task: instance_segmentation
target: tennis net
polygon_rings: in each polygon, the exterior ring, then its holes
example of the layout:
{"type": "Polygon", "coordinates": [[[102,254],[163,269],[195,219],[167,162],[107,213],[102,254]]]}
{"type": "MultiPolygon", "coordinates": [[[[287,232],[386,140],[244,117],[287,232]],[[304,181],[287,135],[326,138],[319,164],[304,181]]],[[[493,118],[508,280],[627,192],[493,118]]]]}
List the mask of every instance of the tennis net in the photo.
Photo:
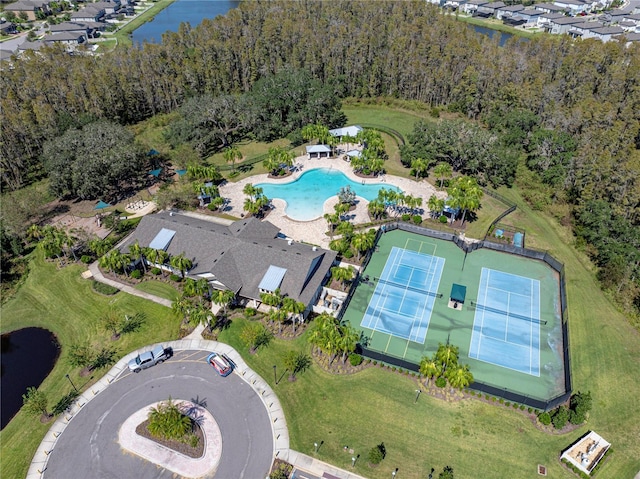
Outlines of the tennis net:
{"type": "Polygon", "coordinates": [[[433,292],[422,289],[405,284],[401,284],[393,282],[379,278],[373,278],[380,283],[385,284],[397,287],[401,289],[406,289],[423,294],[424,294],[438,298],[440,298],[444,295],[441,293],[433,292]]]}
{"type": "Polygon", "coordinates": [[[520,319],[539,324],[546,325],[548,321],[539,319],[513,313],[483,305],[477,303],[473,301],[470,301],[470,306],[474,308],[492,312],[515,318],[520,319]]]}

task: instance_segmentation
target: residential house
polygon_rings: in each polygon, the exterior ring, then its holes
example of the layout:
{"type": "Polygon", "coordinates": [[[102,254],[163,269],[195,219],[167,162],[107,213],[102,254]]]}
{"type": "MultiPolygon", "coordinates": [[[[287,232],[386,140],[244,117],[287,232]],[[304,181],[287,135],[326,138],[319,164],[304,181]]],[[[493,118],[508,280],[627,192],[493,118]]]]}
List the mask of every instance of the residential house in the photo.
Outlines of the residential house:
{"type": "Polygon", "coordinates": [[[585,22],[585,19],[582,17],[563,17],[552,20],[547,24],[544,25],[545,30],[549,33],[556,34],[563,34],[568,33],[572,26],[585,22]]]}
{"type": "Polygon", "coordinates": [[[51,34],[70,33],[84,33],[87,39],[96,37],[98,29],[104,29],[104,24],[99,22],[62,22],[62,23],[50,26],[49,30],[51,34]]]}
{"type": "Polygon", "coordinates": [[[587,12],[591,10],[591,4],[588,4],[580,0],[554,0],[554,5],[558,6],[566,10],[571,15],[578,15],[587,12]]]}
{"type": "Polygon", "coordinates": [[[533,7],[534,9],[539,10],[544,13],[560,13],[564,14],[565,12],[565,8],[553,4],[545,3],[541,3],[537,4],[534,4],[533,7]]]}
{"type": "Polygon", "coordinates": [[[511,17],[512,21],[532,26],[537,26],[539,18],[544,14],[541,11],[530,8],[519,11],[511,17]]]}
{"type": "Polygon", "coordinates": [[[631,45],[632,43],[636,42],[640,42],[640,33],[626,33],[622,35],[614,38],[617,40],[625,43],[627,47],[631,45]]]}
{"type": "Polygon", "coordinates": [[[557,13],[544,13],[538,18],[537,23],[538,26],[546,30],[550,30],[552,21],[560,18],[564,18],[567,16],[563,13],[557,13]]]}
{"type": "Polygon", "coordinates": [[[306,146],[307,159],[316,158],[327,158],[331,156],[332,150],[330,146],[326,145],[313,145],[309,146],[306,146]]]}
{"type": "Polygon", "coordinates": [[[588,38],[588,32],[595,29],[601,28],[604,26],[601,22],[595,21],[590,21],[592,22],[587,22],[575,24],[571,26],[571,29],[567,33],[571,36],[575,38],[588,38]]]}
{"type": "Polygon", "coordinates": [[[17,32],[15,23],[4,20],[0,22],[0,34],[5,35],[13,34],[17,32]]]}
{"type": "Polygon", "coordinates": [[[51,12],[49,5],[49,0],[17,0],[19,1],[4,6],[4,10],[12,12],[18,17],[22,13],[26,14],[27,20],[32,21],[37,19],[37,14],[41,12],[48,16],[51,12]]]}
{"type": "Polygon", "coordinates": [[[24,42],[18,46],[18,54],[21,54],[28,51],[39,51],[45,44],[41,41],[26,41],[24,42]]]}
{"type": "MultiPolygon", "coordinates": [[[[14,53],[10,51],[6,50],[0,50],[0,62],[12,62],[12,59],[14,55],[14,53]]],[[[3,68],[7,65],[5,64],[4,63],[3,68]]]]}
{"type": "Polygon", "coordinates": [[[623,34],[624,30],[618,26],[609,26],[607,27],[603,27],[596,29],[591,30],[582,38],[595,38],[599,39],[604,42],[607,42],[618,36],[623,34]]]}
{"type": "Polygon", "coordinates": [[[518,12],[522,11],[525,9],[524,5],[519,4],[515,5],[504,6],[496,9],[495,13],[496,19],[501,20],[506,17],[511,17],[518,12]]]}
{"type": "Polygon", "coordinates": [[[479,6],[474,15],[475,16],[485,18],[495,16],[497,10],[506,6],[502,1],[498,1],[489,3],[479,6]]]}
{"type": "Polygon", "coordinates": [[[477,11],[478,7],[490,3],[486,0],[468,0],[467,2],[462,5],[461,4],[460,10],[465,13],[469,14],[473,14],[477,11]]]}
{"type": "MultiPolygon", "coordinates": [[[[228,226],[172,212],[163,212],[143,217],[133,234],[123,242],[120,250],[126,253],[136,240],[140,246],[166,251],[171,256],[183,254],[194,263],[185,276],[196,280],[205,278],[213,289],[231,290],[241,299],[258,307],[261,302],[260,294],[279,289],[281,294],[306,304],[308,313],[322,291],[322,285],[329,274],[336,257],[335,252],[281,238],[278,227],[267,221],[261,221],[252,217],[237,221],[228,226]]],[[[167,270],[168,265],[160,265],[167,270]]]]}
{"type": "Polygon", "coordinates": [[[62,32],[55,34],[50,34],[46,36],[41,41],[46,44],[60,44],[64,46],[67,51],[73,51],[77,49],[77,47],[87,42],[86,33],[84,32],[62,32]]]}
{"type": "Polygon", "coordinates": [[[100,7],[95,7],[91,4],[78,11],[71,14],[71,21],[78,22],[98,22],[102,20],[105,15],[105,9],[100,7]]]}

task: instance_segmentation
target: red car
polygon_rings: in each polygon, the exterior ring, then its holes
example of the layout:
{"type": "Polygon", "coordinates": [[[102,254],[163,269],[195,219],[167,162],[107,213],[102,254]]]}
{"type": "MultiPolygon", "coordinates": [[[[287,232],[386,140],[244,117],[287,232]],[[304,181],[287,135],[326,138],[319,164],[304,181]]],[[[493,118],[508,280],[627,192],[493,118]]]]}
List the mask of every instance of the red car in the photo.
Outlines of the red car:
{"type": "Polygon", "coordinates": [[[229,375],[233,370],[233,366],[230,360],[224,355],[213,352],[207,357],[207,361],[216,371],[220,376],[225,377],[229,375]]]}

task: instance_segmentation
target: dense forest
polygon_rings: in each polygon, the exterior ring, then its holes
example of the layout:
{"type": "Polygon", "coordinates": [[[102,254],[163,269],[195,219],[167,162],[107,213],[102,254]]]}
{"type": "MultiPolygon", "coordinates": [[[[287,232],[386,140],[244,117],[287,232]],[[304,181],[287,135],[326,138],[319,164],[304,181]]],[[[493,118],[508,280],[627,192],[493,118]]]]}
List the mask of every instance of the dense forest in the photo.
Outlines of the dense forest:
{"type": "MultiPolygon", "coordinates": [[[[48,143],[65,138],[66,131],[100,120],[128,125],[171,110],[198,113],[200,96],[211,99],[221,113],[241,110],[245,95],[259,85],[269,86],[271,76],[284,69],[299,70],[332,91],[336,98],[367,98],[383,96],[411,100],[460,113],[484,128],[473,132],[475,141],[493,135],[490,151],[473,165],[480,182],[512,185],[519,157],[524,158],[531,191],[525,197],[540,208],[555,202],[572,205],[572,219],[578,240],[586,248],[600,269],[600,280],[630,307],[640,308],[640,45],[592,40],[576,41],[566,36],[540,36],[527,41],[514,38],[502,47],[424,2],[246,1],[223,17],[205,21],[197,29],[184,24],[179,32],[165,34],[162,45],[148,45],[97,56],[69,56],[56,49],[26,54],[0,76],[1,116],[0,171],[3,190],[18,189],[46,175],[48,143]]],[[[457,146],[464,149],[470,145],[453,125],[445,123],[436,128],[418,124],[410,149],[434,153],[435,140],[457,131],[457,146]]],[[[287,102],[298,100],[284,96],[279,105],[272,104],[271,119],[287,112],[287,102]]],[[[190,131],[176,125],[172,130],[179,140],[190,131]]],[[[233,141],[233,135],[218,138],[211,144],[233,141]]],[[[16,243],[3,232],[3,246],[16,243]]],[[[275,125],[264,137],[280,134],[275,125]]]]}

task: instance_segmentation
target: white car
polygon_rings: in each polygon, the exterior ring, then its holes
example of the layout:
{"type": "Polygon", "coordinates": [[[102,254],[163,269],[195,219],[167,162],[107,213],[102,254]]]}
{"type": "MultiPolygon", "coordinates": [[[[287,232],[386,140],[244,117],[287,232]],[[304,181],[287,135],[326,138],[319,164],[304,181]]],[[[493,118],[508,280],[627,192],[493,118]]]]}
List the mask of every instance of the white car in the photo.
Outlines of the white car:
{"type": "Polygon", "coordinates": [[[170,349],[166,349],[161,345],[157,345],[153,350],[141,353],[129,362],[128,365],[129,370],[137,373],[144,369],[146,369],[155,365],[161,363],[170,357],[171,353],[170,349]]]}

